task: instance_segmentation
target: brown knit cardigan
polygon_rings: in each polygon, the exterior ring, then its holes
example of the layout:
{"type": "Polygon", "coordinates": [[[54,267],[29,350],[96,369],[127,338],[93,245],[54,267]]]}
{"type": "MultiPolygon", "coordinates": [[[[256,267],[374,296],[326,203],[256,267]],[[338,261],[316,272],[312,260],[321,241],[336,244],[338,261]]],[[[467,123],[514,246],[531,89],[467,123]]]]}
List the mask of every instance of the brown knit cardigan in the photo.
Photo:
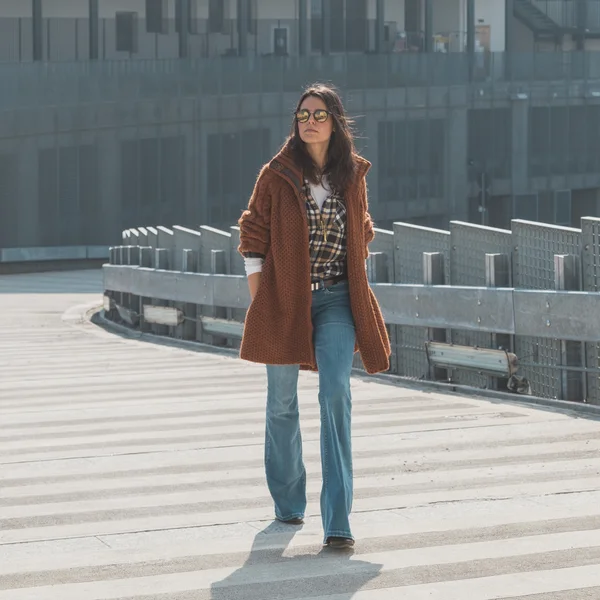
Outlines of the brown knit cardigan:
{"type": "MultiPolygon", "coordinates": [[[[259,288],[246,316],[240,355],[242,359],[265,364],[299,364],[302,369],[317,370],[313,340],[311,309],[312,302],[308,224],[302,191],[303,177],[290,155],[282,152],[261,170],[247,209],[240,219],[240,253],[257,253],[265,255],[259,288]]],[[[368,374],[389,370],[390,343],[378,303],[369,286],[364,262],[368,255],[367,245],[374,237],[372,221],[368,212],[366,176],[371,164],[357,155],[355,175],[345,194],[347,213],[347,265],[351,306],[356,329],[356,350],[360,351],[363,362],[368,374]]]]}

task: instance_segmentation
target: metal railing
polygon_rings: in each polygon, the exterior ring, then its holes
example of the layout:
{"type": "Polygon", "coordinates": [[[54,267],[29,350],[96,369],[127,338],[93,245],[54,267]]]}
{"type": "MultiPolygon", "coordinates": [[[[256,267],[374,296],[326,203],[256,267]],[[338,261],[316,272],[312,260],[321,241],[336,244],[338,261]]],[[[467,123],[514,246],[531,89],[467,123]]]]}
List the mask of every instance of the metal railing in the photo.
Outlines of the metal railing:
{"type": "Polygon", "coordinates": [[[600,75],[600,52],[487,53],[473,57],[463,52],[439,52],[429,53],[400,52],[392,54],[344,54],[327,56],[241,57],[185,60],[181,59],[13,64],[0,64],[0,77],[5,85],[0,100],[0,109],[57,106],[89,105],[113,101],[147,101],[153,99],[174,99],[247,94],[298,92],[308,82],[317,79],[335,82],[338,87],[349,90],[374,90],[399,88],[495,84],[553,81],[558,83],[597,80],[600,75]]]}
{"type": "Polygon", "coordinates": [[[561,0],[529,0],[532,4],[561,27],[566,28],[575,28],[577,25],[577,11],[576,2],[561,0]]]}
{"type": "MultiPolygon", "coordinates": [[[[574,30],[578,28],[578,10],[581,10],[577,1],[569,0],[529,0],[532,4],[556,23],[562,28],[574,30]]],[[[583,11],[585,29],[589,32],[596,32],[600,31],[600,0],[585,0],[583,11]]]]}
{"type": "MultiPolygon", "coordinates": [[[[520,381],[533,395],[600,404],[599,367],[600,309],[600,219],[583,218],[581,230],[513,220],[511,230],[501,230],[452,221],[449,232],[396,222],[393,231],[378,230],[367,263],[369,278],[388,324],[393,348],[391,373],[415,379],[436,379],[475,387],[506,389],[507,381],[469,363],[457,368],[440,369],[428,360],[426,345],[428,341],[479,348],[503,349],[518,356],[520,381]]],[[[205,227],[195,230],[178,227],[151,227],[125,230],[122,246],[111,248],[110,262],[103,267],[107,317],[124,321],[130,326],[178,338],[236,347],[242,334],[245,311],[250,301],[242,259],[236,251],[240,239],[237,226],[227,232],[205,227]]]]}

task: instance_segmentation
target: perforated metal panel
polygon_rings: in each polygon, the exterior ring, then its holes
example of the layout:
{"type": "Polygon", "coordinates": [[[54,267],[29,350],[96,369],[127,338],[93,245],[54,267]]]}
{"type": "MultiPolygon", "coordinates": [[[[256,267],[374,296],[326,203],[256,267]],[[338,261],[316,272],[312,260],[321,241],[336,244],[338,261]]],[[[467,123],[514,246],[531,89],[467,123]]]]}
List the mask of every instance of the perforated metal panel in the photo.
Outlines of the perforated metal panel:
{"type": "MultiPolygon", "coordinates": [[[[441,230],[400,223],[394,223],[395,250],[394,255],[395,283],[423,283],[423,252],[440,252],[444,254],[445,262],[446,284],[450,270],[450,232],[441,230]]],[[[429,369],[424,345],[427,340],[427,329],[418,327],[398,327],[396,338],[397,374],[418,379],[427,378],[429,369]]]]}
{"type": "MultiPolygon", "coordinates": [[[[515,248],[513,255],[513,280],[515,288],[536,290],[555,289],[554,260],[555,254],[572,254],[579,255],[581,250],[581,230],[524,221],[513,221],[512,231],[515,248]]],[[[555,398],[561,398],[561,369],[556,367],[561,365],[560,340],[516,336],[515,349],[521,363],[530,364],[535,366],[525,366],[519,371],[529,379],[534,395],[555,398]]]]}
{"type": "MultiPolygon", "coordinates": [[[[592,218],[582,218],[582,253],[583,287],[584,291],[600,292],[600,219],[592,218]]],[[[597,373],[589,373],[587,377],[587,401],[594,404],[600,404],[600,381],[597,373]]],[[[600,365],[600,341],[595,344],[586,343],[586,367],[592,369],[598,369],[600,365]]]]}
{"type": "MultiPolygon", "coordinates": [[[[486,286],[485,254],[506,254],[510,256],[512,252],[512,236],[511,231],[479,226],[467,223],[453,222],[450,224],[451,242],[451,280],[453,285],[478,286],[486,286]]],[[[486,348],[492,347],[492,338],[490,334],[457,330],[452,330],[451,337],[453,343],[462,345],[486,348]]],[[[452,374],[453,380],[461,384],[485,388],[488,384],[488,377],[464,370],[455,370],[452,374]]]]}

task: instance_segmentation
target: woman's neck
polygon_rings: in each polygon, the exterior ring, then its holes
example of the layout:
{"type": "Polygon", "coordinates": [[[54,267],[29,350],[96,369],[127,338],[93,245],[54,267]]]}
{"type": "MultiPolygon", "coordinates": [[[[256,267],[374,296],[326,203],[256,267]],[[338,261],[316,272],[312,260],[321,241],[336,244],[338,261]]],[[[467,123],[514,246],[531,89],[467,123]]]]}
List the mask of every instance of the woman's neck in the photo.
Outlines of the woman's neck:
{"type": "Polygon", "coordinates": [[[321,173],[324,169],[327,161],[327,156],[328,144],[310,144],[306,146],[310,155],[318,169],[321,173]]]}

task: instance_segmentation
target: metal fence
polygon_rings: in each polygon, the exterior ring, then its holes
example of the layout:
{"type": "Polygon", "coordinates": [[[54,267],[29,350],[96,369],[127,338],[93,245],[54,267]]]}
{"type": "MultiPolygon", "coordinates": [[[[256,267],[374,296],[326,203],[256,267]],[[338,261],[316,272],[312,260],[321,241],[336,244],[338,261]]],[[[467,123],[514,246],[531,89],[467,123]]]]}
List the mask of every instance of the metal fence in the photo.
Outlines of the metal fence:
{"type": "Polygon", "coordinates": [[[567,0],[531,0],[532,4],[544,13],[560,26],[569,29],[576,29],[580,20],[584,23],[587,32],[598,32],[600,29],[600,2],[596,0],[571,1],[567,0]]]}
{"type": "Polygon", "coordinates": [[[600,53],[544,53],[513,56],[510,70],[506,54],[492,54],[479,66],[462,53],[351,55],[148,61],[113,61],[0,65],[0,248],[116,244],[120,230],[145,222],[178,222],[190,227],[203,223],[222,228],[236,221],[245,206],[259,168],[277,151],[291,128],[291,114],[302,87],[318,79],[338,85],[355,124],[358,148],[373,164],[369,185],[373,216],[379,226],[391,229],[396,221],[445,229],[455,219],[507,229],[513,217],[576,226],[583,215],[598,215],[600,177],[600,53]]]}
{"type": "MultiPolygon", "coordinates": [[[[436,230],[396,222],[394,232],[378,230],[368,262],[369,275],[391,333],[393,352],[390,373],[419,380],[442,378],[446,381],[477,387],[505,389],[507,381],[467,368],[439,371],[429,364],[424,347],[427,341],[436,340],[456,345],[507,350],[519,358],[519,376],[528,381],[532,395],[600,404],[598,341],[600,337],[598,278],[600,273],[600,218],[583,218],[582,230],[514,220],[511,230],[499,230],[453,221],[450,231],[436,230]]],[[[234,226],[226,232],[204,227],[192,230],[181,228],[151,227],[125,230],[122,245],[111,249],[111,261],[104,268],[107,315],[144,331],[237,348],[249,299],[242,258],[238,255],[239,229],[234,226]],[[154,324],[150,313],[144,316],[149,305],[155,314],[166,306],[180,310],[167,313],[176,319],[168,326],[154,324]]]]}

